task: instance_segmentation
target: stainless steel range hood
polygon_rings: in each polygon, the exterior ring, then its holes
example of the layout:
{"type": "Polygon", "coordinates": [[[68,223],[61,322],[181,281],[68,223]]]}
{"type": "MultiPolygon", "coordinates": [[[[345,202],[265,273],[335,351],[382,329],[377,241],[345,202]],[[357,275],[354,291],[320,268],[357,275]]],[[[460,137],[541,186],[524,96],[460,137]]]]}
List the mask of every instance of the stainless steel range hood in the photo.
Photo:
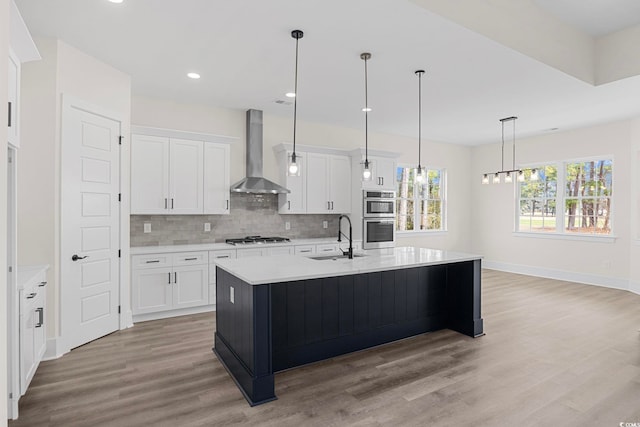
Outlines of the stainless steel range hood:
{"type": "Polygon", "coordinates": [[[290,193],[289,190],[263,177],[263,111],[251,109],[246,112],[246,177],[231,186],[230,190],[233,192],[244,193],[273,194],[290,193]]]}

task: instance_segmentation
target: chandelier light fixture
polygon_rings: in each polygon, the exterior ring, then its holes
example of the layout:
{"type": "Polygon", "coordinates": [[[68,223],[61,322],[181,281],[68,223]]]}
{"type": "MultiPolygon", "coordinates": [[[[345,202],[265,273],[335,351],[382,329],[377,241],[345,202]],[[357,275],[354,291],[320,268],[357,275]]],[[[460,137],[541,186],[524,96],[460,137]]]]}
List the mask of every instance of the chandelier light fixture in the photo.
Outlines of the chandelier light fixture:
{"type": "Polygon", "coordinates": [[[415,73],[418,77],[418,90],[419,94],[418,99],[419,114],[418,129],[418,165],[415,178],[417,182],[424,182],[424,173],[421,164],[421,130],[422,116],[421,112],[422,108],[422,104],[421,100],[422,96],[421,82],[422,76],[425,72],[424,70],[416,70],[415,73]]]}
{"type": "Polygon", "coordinates": [[[288,163],[287,176],[300,176],[300,167],[298,163],[295,149],[296,147],[296,140],[297,108],[298,91],[297,87],[298,83],[298,47],[299,41],[303,36],[303,31],[299,30],[292,30],[291,35],[296,41],[295,70],[295,76],[293,97],[294,103],[293,126],[293,150],[288,163]]]}
{"type": "Polygon", "coordinates": [[[370,167],[370,163],[368,157],[368,114],[371,110],[368,104],[368,78],[367,61],[372,57],[371,53],[364,52],[359,57],[364,61],[365,101],[365,107],[361,110],[365,112],[365,159],[363,163],[362,176],[362,181],[370,181],[372,178],[372,172],[370,167]]]}
{"type": "MultiPolygon", "coordinates": [[[[488,184],[491,182],[495,184],[503,183],[512,183],[515,179],[519,182],[525,182],[525,175],[523,170],[515,168],[516,160],[515,133],[515,122],[518,117],[513,116],[501,119],[500,120],[502,129],[501,166],[501,170],[494,173],[484,173],[482,177],[482,184],[488,184]],[[505,122],[512,122],[512,170],[505,170],[504,165],[505,126],[505,122]]],[[[538,174],[536,169],[533,168],[530,179],[534,181],[538,179],[538,174]]]]}

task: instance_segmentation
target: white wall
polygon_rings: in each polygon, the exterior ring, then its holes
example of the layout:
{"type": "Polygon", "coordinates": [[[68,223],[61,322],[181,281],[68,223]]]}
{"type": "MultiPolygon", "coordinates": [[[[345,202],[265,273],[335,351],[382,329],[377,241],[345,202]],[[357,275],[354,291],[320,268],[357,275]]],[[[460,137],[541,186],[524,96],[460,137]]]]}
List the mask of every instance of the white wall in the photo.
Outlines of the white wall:
{"type": "MultiPolygon", "coordinates": [[[[8,135],[5,130],[5,137],[0,140],[0,243],[0,279],[2,283],[6,282],[7,272],[6,262],[7,258],[7,181],[7,145],[8,135]]],[[[6,286],[2,286],[0,297],[0,329],[0,426],[7,425],[7,337],[7,293],[6,286]]],[[[9,0],[0,0],[0,58],[4,58],[4,65],[0,66],[0,82],[6,82],[0,85],[0,117],[7,118],[7,107],[8,87],[6,83],[8,79],[6,62],[9,54],[9,0]]]]}
{"type": "MultiPolygon", "coordinates": [[[[631,146],[632,122],[628,120],[609,124],[565,132],[560,132],[517,141],[518,161],[523,164],[550,161],[559,161],[593,156],[602,157],[612,156],[614,160],[614,204],[612,216],[613,234],[617,237],[613,243],[520,237],[513,234],[516,208],[514,185],[481,185],[481,173],[496,171],[500,165],[500,145],[473,147],[472,183],[473,205],[471,216],[473,231],[473,251],[485,255],[486,265],[493,263],[501,268],[560,278],[571,278],[585,282],[628,289],[630,262],[632,200],[637,200],[637,196],[632,196],[632,178],[634,172],[630,158],[631,146]]],[[[511,151],[505,151],[505,157],[510,165],[511,151]]]]}
{"type": "Polygon", "coordinates": [[[631,121],[631,136],[630,159],[632,167],[631,182],[631,193],[630,197],[631,205],[631,215],[629,216],[631,221],[630,261],[630,269],[629,273],[630,283],[630,290],[636,293],[640,294],[640,263],[636,262],[640,259],[640,118],[631,121]]]}
{"type": "MultiPolygon", "coordinates": [[[[231,146],[231,183],[236,182],[245,176],[245,111],[210,107],[202,105],[181,104],[164,100],[135,96],[132,100],[132,123],[136,125],[167,128],[239,137],[240,141],[231,146]]],[[[446,168],[449,173],[448,191],[449,201],[448,233],[436,235],[421,234],[410,238],[400,238],[398,244],[461,250],[470,250],[470,223],[468,214],[470,197],[469,179],[470,159],[470,148],[448,144],[438,144],[423,141],[423,165],[446,168]]],[[[310,122],[298,121],[297,143],[304,145],[333,147],[348,150],[362,147],[364,143],[364,129],[345,128],[310,122]]],[[[285,142],[292,142],[292,118],[264,114],[263,118],[264,128],[264,177],[278,182],[280,176],[272,146],[285,142]]],[[[402,153],[399,162],[417,164],[417,139],[376,133],[369,133],[369,148],[402,153]]]]}
{"type": "MultiPolygon", "coordinates": [[[[70,96],[105,110],[114,112],[123,117],[123,135],[129,135],[130,99],[130,77],[60,41],[49,39],[35,39],[43,59],[37,62],[25,64],[23,68],[22,87],[23,94],[22,141],[18,182],[18,257],[20,264],[49,264],[51,268],[49,272],[48,310],[49,338],[60,335],[60,190],[60,137],[62,96],[70,96]]],[[[123,225],[123,248],[128,247],[129,226],[127,214],[123,225]]],[[[128,189],[129,161],[123,161],[123,181],[128,189]]],[[[122,254],[125,261],[123,275],[128,276],[128,254],[122,254]]],[[[123,159],[129,159],[128,144],[123,150],[123,159]]],[[[128,204],[122,209],[128,211],[128,204]]]]}

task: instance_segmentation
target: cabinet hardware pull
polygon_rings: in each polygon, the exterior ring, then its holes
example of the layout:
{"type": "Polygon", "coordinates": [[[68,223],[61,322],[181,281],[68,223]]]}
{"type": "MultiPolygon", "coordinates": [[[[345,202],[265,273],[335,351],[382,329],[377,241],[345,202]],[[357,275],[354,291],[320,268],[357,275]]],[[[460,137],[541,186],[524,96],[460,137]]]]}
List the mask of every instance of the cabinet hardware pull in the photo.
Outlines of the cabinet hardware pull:
{"type": "Polygon", "coordinates": [[[226,210],[229,210],[229,201],[227,198],[226,203],[226,210]]]}
{"type": "Polygon", "coordinates": [[[34,326],[37,328],[39,328],[43,326],[44,322],[44,317],[43,313],[44,309],[42,308],[40,308],[36,309],[36,313],[37,311],[39,315],[39,318],[38,323],[34,326]]]}
{"type": "Polygon", "coordinates": [[[39,287],[43,287],[47,285],[47,282],[45,281],[41,282],[40,282],[39,286],[38,284],[39,287]]]}
{"type": "Polygon", "coordinates": [[[32,293],[28,294],[26,298],[29,299],[35,298],[34,297],[38,294],[36,293],[32,293]]]}
{"type": "Polygon", "coordinates": [[[217,259],[228,258],[229,258],[229,255],[225,255],[221,256],[216,256],[217,259]]]}
{"type": "Polygon", "coordinates": [[[327,210],[330,210],[330,201],[328,201],[327,204],[328,205],[327,210]]]}
{"type": "Polygon", "coordinates": [[[12,103],[10,100],[8,103],[8,127],[12,127],[12,103]]]}
{"type": "Polygon", "coordinates": [[[187,261],[191,261],[199,259],[196,257],[192,257],[194,258],[186,258],[183,260],[187,261]]]}
{"type": "Polygon", "coordinates": [[[334,210],[334,203],[332,200],[331,205],[331,210],[334,210]]]}
{"type": "Polygon", "coordinates": [[[177,272],[174,272],[174,284],[177,284],[177,272]]]}
{"type": "Polygon", "coordinates": [[[381,185],[384,185],[384,177],[381,177],[381,185]]]}
{"type": "Polygon", "coordinates": [[[171,198],[171,209],[174,209],[174,200],[175,199],[171,198]]]}
{"type": "Polygon", "coordinates": [[[288,203],[288,210],[291,210],[291,202],[290,201],[286,202],[288,203]]]}
{"type": "Polygon", "coordinates": [[[302,250],[299,252],[304,253],[308,253],[312,251],[310,250],[302,250]]]}
{"type": "Polygon", "coordinates": [[[146,263],[158,263],[161,261],[159,260],[147,260],[146,263]]]}
{"type": "Polygon", "coordinates": [[[171,284],[171,274],[169,271],[168,276],[168,284],[171,284]]]}

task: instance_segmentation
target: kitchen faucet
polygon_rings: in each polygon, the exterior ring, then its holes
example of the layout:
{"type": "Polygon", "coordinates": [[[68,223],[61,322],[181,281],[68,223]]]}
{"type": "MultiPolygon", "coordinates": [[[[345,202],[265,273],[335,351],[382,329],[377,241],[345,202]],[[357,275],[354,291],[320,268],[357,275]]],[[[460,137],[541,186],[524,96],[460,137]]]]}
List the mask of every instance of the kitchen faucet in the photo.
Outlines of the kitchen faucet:
{"type": "Polygon", "coordinates": [[[350,218],[346,215],[340,215],[339,220],[338,234],[338,238],[337,241],[341,243],[341,238],[343,235],[347,237],[341,230],[341,223],[343,218],[347,219],[349,223],[349,237],[348,235],[349,243],[349,247],[347,251],[342,251],[343,255],[347,255],[349,259],[353,259],[353,255],[352,234],[352,224],[350,218]]]}

